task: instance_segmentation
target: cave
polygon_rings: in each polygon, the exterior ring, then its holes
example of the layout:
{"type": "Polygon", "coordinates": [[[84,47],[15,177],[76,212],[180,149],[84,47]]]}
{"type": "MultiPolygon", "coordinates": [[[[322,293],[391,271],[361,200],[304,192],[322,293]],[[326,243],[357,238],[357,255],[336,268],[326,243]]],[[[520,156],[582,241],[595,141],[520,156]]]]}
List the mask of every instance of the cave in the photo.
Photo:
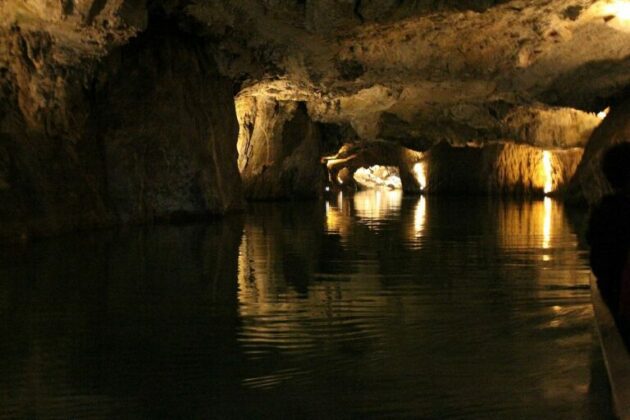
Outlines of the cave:
{"type": "MultiPolygon", "coordinates": [[[[623,415],[605,347],[600,350],[590,299],[589,241],[585,233],[591,212],[615,192],[601,167],[608,148],[630,142],[630,2],[626,0],[467,1],[391,0],[6,0],[0,3],[0,293],[0,373],[0,418],[61,417],[67,418],[420,417],[606,418],[623,415]]],[[[629,247],[623,231],[616,243],[629,247]]]]}

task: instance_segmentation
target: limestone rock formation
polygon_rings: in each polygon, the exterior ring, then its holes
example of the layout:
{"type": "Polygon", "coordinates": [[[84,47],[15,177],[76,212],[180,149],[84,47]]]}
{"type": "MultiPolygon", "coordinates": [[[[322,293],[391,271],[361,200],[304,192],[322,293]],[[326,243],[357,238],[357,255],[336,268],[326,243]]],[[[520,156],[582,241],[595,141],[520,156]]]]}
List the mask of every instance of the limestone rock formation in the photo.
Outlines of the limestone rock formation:
{"type": "MultiPolygon", "coordinates": [[[[587,169],[609,129],[595,130],[600,121],[594,114],[626,96],[630,79],[630,24],[620,8],[621,0],[548,0],[540,3],[517,0],[472,0],[460,1],[372,0],[151,0],[5,0],[0,5],[0,232],[4,235],[36,234],[119,222],[227,212],[242,205],[237,162],[235,96],[240,119],[239,164],[247,198],[272,198],[319,195],[322,186],[319,158],[328,151],[326,126],[350,127],[360,141],[385,140],[407,157],[398,157],[403,185],[408,192],[420,189],[414,170],[418,155],[441,143],[479,146],[506,139],[533,147],[573,149],[593,139],[578,175],[581,189],[593,198],[606,188],[587,169]]],[[[457,151],[452,158],[467,159],[457,151]]]]}
{"type": "Polygon", "coordinates": [[[525,195],[549,193],[558,194],[564,190],[575,172],[583,152],[581,148],[549,150],[545,151],[539,148],[507,142],[494,142],[481,147],[453,147],[445,143],[436,146],[427,152],[422,161],[426,182],[426,191],[436,193],[491,194],[508,194],[525,195]]]}
{"type": "Polygon", "coordinates": [[[584,151],[584,157],[579,166],[572,182],[569,199],[575,202],[592,204],[598,201],[605,193],[612,192],[601,170],[601,158],[604,152],[612,145],[625,141],[630,141],[630,99],[611,107],[610,112],[603,122],[593,133],[584,151]]]}
{"type": "Polygon", "coordinates": [[[326,158],[331,181],[346,185],[358,168],[369,166],[371,162],[398,167],[404,191],[414,193],[505,194],[527,195],[548,193],[557,194],[564,191],[575,172],[583,152],[582,148],[544,150],[536,147],[508,142],[493,142],[482,146],[454,147],[444,142],[433,147],[426,152],[418,152],[382,141],[359,144],[345,144],[337,155],[326,158]]]}
{"type": "Polygon", "coordinates": [[[168,21],[159,22],[127,46],[117,49],[112,40],[111,49],[100,63],[80,47],[93,45],[71,30],[76,26],[72,26],[64,35],[82,41],[71,50],[60,34],[32,28],[30,23],[8,29],[3,40],[6,67],[2,67],[0,116],[0,237],[13,237],[37,235],[127,221],[143,222],[151,219],[218,213],[241,207],[240,183],[236,161],[237,126],[231,81],[218,75],[213,59],[205,45],[187,38],[168,21]]]}
{"type": "Polygon", "coordinates": [[[322,141],[319,126],[311,121],[304,106],[294,102],[277,101],[264,98],[245,97],[236,99],[240,126],[238,145],[239,157],[239,165],[246,197],[252,199],[305,198],[312,198],[320,196],[323,190],[324,170],[319,160],[322,141]]]}
{"type": "Polygon", "coordinates": [[[453,144],[463,144],[472,140],[497,140],[508,138],[540,146],[573,146],[583,143],[597,123],[590,112],[600,111],[629,82],[630,30],[609,2],[589,0],[579,1],[553,0],[543,4],[519,1],[421,2],[354,2],[355,8],[347,1],[274,2],[248,0],[221,2],[220,14],[213,2],[194,2],[187,10],[200,21],[212,18],[207,30],[230,35],[220,44],[223,69],[236,77],[244,73],[248,75],[242,94],[266,95],[277,99],[306,101],[312,119],[330,123],[349,122],[363,139],[404,137],[415,150],[445,140],[453,144]],[[533,132],[518,124],[534,125],[533,132]],[[534,131],[546,135],[541,138],[533,136],[534,131]]]}
{"type": "Polygon", "coordinates": [[[375,141],[344,144],[336,154],[322,158],[322,162],[326,164],[329,183],[334,186],[355,187],[353,175],[357,169],[378,165],[398,168],[403,190],[408,193],[418,193],[421,189],[414,171],[414,165],[423,159],[423,153],[415,151],[393,143],[382,141],[375,141]]]}
{"type": "Polygon", "coordinates": [[[98,131],[94,136],[104,149],[108,200],[115,213],[125,221],[166,218],[179,214],[195,215],[210,213],[220,214],[240,206],[241,200],[235,141],[239,133],[230,81],[218,75],[212,58],[203,44],[193,37],[183,35],[168,22],[157,22],[156,26],[117,51],[112,52],[104,64],[105,69],[98,74],[96,91],[98,131]]]}
{"type": "Polygon", "coordinates": [[[400,179],[399,170],[397,167],[376,165],[368,168],[360,168],[354,172],[353,178],[360,190],[361,189],[365,189],[386,188],[391,190],[396,189],[402,189],[402,184],[400,179]]]}

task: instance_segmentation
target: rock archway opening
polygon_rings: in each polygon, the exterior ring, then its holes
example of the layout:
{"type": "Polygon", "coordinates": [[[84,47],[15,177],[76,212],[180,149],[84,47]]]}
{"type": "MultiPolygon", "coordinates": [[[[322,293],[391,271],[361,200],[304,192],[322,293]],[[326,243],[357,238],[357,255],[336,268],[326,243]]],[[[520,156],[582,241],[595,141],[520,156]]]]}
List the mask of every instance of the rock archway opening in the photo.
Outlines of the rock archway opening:
{"type": "Polygon", "coordinates": [[[353,175],[354,180],[359,189],[372,189],[383,188],[391,190],[402,190],[402,182],[400,176],[400,172],[398,166],[376,165],[366,167],[361,167],[356,170],[353,175]]]}

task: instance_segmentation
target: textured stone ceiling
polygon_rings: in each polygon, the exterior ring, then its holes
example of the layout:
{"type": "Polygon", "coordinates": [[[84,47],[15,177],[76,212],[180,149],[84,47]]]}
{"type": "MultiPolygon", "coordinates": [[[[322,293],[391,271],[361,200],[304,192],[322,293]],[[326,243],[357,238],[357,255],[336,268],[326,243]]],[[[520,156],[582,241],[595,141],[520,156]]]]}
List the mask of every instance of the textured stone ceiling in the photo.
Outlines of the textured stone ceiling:
{"type": "MultiPolygon", "coordinates": [[[[146,28],[150,13],[160,12],[178,19],[180,25],[214,46],[221,71],[241,83],[239,96],[264,95],[281,100],[306,101],[309,114],[316,121],[351,124],[360,137],[393,139],[419,149],[444,139],[456,143],[504,138],[546,146],[582,146],[599,120],[591,113],[602,109],[623,92],[630,81],[630,21],[624,21],[612,1],[574,0],[505,1],[339,0],[210,0],[145,2],[138,0],[15,0],[0,4],[1,39],[9,39],[18,26],[23,36],[47,34],[52,51],[45,59],[65,66],[84,67],[146,28]]],[[[0,66],[7,68],[16,49],[6,42],[0,44],[0,66]]]]}
{"type": "MultiPolygon", "coordinates": [[[[494,5],[489,2],[469,2],[464,10],[432,7],[428,2],[354,2],[330,1],[306,1],[301,7],[292,2],[240,2],[242,9],[233,6],[231,22],[235,22],[230,41],[223,43],[226,69],[234,74],[246,67],[239,63],[248,48],[259,53],[265,72],[248,80],[242,94],[263,94],[283,99],[306,100],[312,117],[327,122],[350,122],[362,138],[382,137],[398,139],[419,147],[444,139],[455,143],[504,137],[547,146],[583,144],[597,122],[594,116],[561,108],[568,107],[591,111],[602,110],[630,82],[630,23],[613,16],[609,2],[559,1],[512,1],[494,5]]],[[[200,2],[190,7],[190,12],[201,20],[210,14],[210,4],[200,2]]]]}

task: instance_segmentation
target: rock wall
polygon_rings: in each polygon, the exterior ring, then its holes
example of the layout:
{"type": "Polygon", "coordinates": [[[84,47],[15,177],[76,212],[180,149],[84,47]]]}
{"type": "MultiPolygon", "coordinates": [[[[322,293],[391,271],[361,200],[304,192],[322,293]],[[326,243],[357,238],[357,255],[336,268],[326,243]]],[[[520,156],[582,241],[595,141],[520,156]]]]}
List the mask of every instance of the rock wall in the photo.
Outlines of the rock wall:
{"type": "Polygon", "coordinates": [[[542,149],[530,146],[511,143],[492,143],[482,147],[452,147],[444,143],[436,146],[427,152],[422,162],[425,169],[426,185],[425,191],[429,193],[496,194],[513,194],[520,195],[543,194],[549,181],[549,194],[559,194],[564,190],[575,171],[583,153],[581,148],[548,151],[548,171],[545,170],[545,158],[542,149]]]}
{"type": "Polygon", "coordinates": [[[107,196],[114,211],[125,221],[136,220],[140,221],[170,217],[175,214],[189,214],[222,213],[239,207],[241,198],[235,141],[238,135],[238,127],[230,81],[218,75],[210,53],[198,39],[181,33],[164,22],[156,25],[155,30],[141,36],[110,56],[98,81],[100,85],[97,93],[98,109],[98,136],[104,147],[107,177],[107,196]]]}
{"type": "Polygon", "coordinates": [[[599,127],[593,133],[586,146],[583,158],[571,183],[568,197],[570,202],[594,204],[605,194],[610,192],[610,188],[601,170],[601,158],[604,152],[612,145],[625,141],[630,141],[630,100],[627,99],[611,107],[610,112],[599,127]]]}
{"type": "Polygon", "coordinates": [[[218,76],[211,55],[200,43],[189,39],[170,22],[153,22],[147,31],[125,47],[113,51],[99,64],[95,59],[63,64],[58,62],[59,54],[57,40],[45,32],[23,31],[15,26],[8,35],[6,67],[0,68],[0,237],[14,238],[108,225],[122,221],[144,222],[152,219],[226,212],[241,207],[240,183],[236,162],[237,125],[230,80],[218,76]]]}
{"type": "Polygon", "coordinates": [[[104,185],[104,167],[98,144],[86,135],[90,121],[90,102],[84,91],[90,69],[83,67],[54,65],[56,52],[53,38],[45,32],[28,32],[16,27],[4,36],[9,59],[0,74],[0,237],[15,237],[43,234],[111,223],[113,216],[108,209],[103,191],[104,185]]]}
{"type": "Polygon", "coordinates": [[[320,196],[323,190],[324,171],[319,161],[322,140],[318,125],[311,121],[304,106],[295,102],[277,101],[260,97],[240,97],[237,101],[237,110],[240,126],[238,145],[239,156],[238,162],[246,198],[257,200],[289,198],[311,198],[320,196]]]}
{"type": "Polygon", "coordinates": [[[502,120],[502,133],[504,138],[519,139],[524,143],[538,147],[551,148],[561,148],[584,147],[596,127],[601,123],[601,119],[593,113],[588,113],[569,108],[550,108],[538,104],[530,107],[517,107],[508,112],[502,120]]]}

